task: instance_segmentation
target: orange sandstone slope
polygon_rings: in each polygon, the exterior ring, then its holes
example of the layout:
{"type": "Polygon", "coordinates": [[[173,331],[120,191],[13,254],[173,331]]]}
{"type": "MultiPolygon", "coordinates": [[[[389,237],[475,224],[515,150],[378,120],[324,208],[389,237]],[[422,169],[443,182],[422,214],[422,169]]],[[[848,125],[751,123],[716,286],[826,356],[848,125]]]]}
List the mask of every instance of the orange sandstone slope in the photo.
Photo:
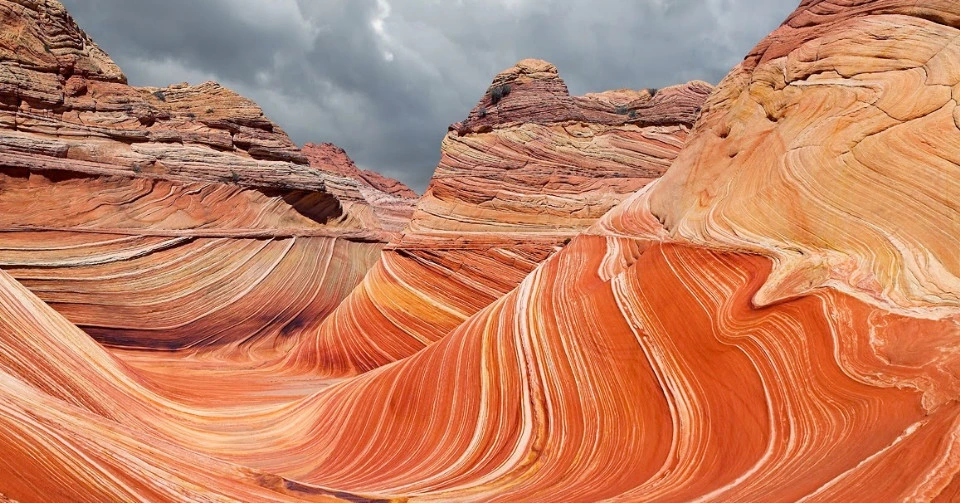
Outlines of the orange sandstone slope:
{"type": "Polygon", "coordinates": [[[623,90],[572,97],[552,64],[537,60],[525,60],[498,75],[483,98],[463,122],[452,125],[442,144],[440,163],[406,230],[389,245],[362,283],[321,326],[315,341],[300,345],[288,363],[320,368],[327,375],[346,375],[363,372],[410,355],[432,343],[514,287],[540,263],[620,201],[663,174],[680,149],[711,87],[700,81],[659,90],[623,90]]]}
{"type": "Polygon", "coordinates": [[[199,499],[188,493],[146,497],[142,483],[177,475],[159,488],[211,494],[271,487],[352,498],[355,493],[422,501],[714,501],[718,502],[955,501],[960,497],[960,354],[959,258],[960,212],[960,149],[952,90],[960,84],[955,57],[960,26],[960,5],[943,1],[808,1],[721,83],[667,175],[628,198],[538,267],[513,290],[481,309],[438,342],[409,357],[279,407],[242,407],[203,413],[151,393],[123,366],[0,272],[0,423],[0,447],[11,462],[0,471],[0,493],[27,501],[41,501],[44,494],[80,494],[83,499],[199,499]],[[34,487],[11,473],[27,473],[34,487]],[[228,473],[239,463],[251,471],[228,473]]]}
{"type": "Polygon", "coordinates": [[[467,320],[445,338],[408,359],[377,369],[318,395],[313,445],[324,445],[324,455],[289,476],[336,487],[408,495],[422,501],[956,501],[960,494],[960,405],[960,140],[956,94],[960,86],[960,4],[950,1],[807,1],[717,87],[679,157],[666,175],[617,207],[532,273],[516,289],[467,320]]]}
{"type": "Polygon", "coordinates": [[[381,245],[406,224],[413,202],[308,163],[308,159],[254,103],[214,83],[153,88],[128,87],[120,70],[77,26],[57,1],[23,2],[0,0],[0,266],[101,342],[124,347],[194,348],[247,346],[273,350],[292,344],[301,331],[311,331],[349,293],[376,259],[381,245]]]}
{"type": "Polygon", "coordinates": [[[211,414],[216,408],[200,412],[162,397],[141,386],[139,378],[126,366],[5,273],[0,271],[0,460],[0,501],[91,503],[109,501],[203,501],[286,502],[381,501],[304,484],[244,466],[232,464],[186,448],[163,433],[158,425],[166,425],[171,432],[171,418],[179,418],[178,436],[184,440],[187,420],[200,417],[223,424],[228,418],[211,414]]]}

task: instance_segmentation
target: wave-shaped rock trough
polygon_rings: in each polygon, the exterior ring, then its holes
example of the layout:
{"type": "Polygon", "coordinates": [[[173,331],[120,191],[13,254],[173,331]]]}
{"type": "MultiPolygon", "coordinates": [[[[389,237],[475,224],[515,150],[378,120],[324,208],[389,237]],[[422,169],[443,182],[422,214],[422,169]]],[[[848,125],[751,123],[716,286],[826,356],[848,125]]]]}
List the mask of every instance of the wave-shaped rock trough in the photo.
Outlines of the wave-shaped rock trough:
{"type": "MultiPolygon", "coordinates": [[[[0,272],[0,486],[3,496],[24,501],[178,500],[517,501],[955,501],[960,493],[960,462],[956,455],[960,426],[960,313],[956,301],[957,170],[953,91],[960,83],[952,53],[960,26],[960,5],[943,1],[806,0],[783,26],[766,39],[716,88],[667,174],[639,189],[538,265],[529,257],[530,272],[511,290],[487,303],[419,352],[331,385],[318,354],[296,382],[279,360],[217,383],[162,384],[163,375],[127,365],[5,273],[0,272]],[[250,391],[231,390],[241,380],[250,391]]],[[[396,258],[384,258],[338,312],[363,303],[374,280],[403,293],[419,289],[386,282],[386,271],[412,268],[398,240],[396,258]]],[[[442,231],[451,221],[418,213],[410,227],[442,231]]],[[[343,332],[339,341],[359,347],[380,347],[361,331],[343,332]]],[[[351,322],[380,324],[382,319],[357,315],[351,322]]],[[[300,346],[291,354],[307,358],[311,351],[300,346]]],[[[444,233],[423,232],[424,243],[444,233]]],[[[326,318],[343,324],[344,313],[326,318]]]]}
{"type": "Polygon", "coordinates": [[[681,148],[700,107],[712,87],[700,81],[656,91],[621,90],[572,98],[554,66],[540,60],[525,60],[498,75],[486,95],[464,121],[453,125],[441,147],[441,161],[407,228],[386,247],[380,259],[361,284],[321,326],[315,340],[299,346],[288,359],[288,366],[310,368],[332,376],[352,375],[407,357],[443,337],[467,318],[514,288],[530,271],[619,202],[665,172],[681,148]],[[491,104],[493,90],[510,85],[510,93],[491,104]]]}

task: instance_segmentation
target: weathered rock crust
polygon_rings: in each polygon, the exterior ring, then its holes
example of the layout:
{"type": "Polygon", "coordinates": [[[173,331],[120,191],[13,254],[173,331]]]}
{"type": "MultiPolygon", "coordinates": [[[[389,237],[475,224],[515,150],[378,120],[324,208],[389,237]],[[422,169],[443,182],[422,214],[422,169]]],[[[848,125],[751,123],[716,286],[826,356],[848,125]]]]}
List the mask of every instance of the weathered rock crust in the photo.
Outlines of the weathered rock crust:
{"type": "Polygon", "coordinates": [[[80,29],[57,1],[0,1],[0,265],[98,340],[115,346],[218,351],[252,356],[255,348],[270,355],[283,351],[316,326],[357,284],[383,244],[408,223],[414,199],[389,193],[324,163],[309,164],[309,159],[255,103],[216,83],[137,88],[127,85],[121,70],[80,29]]]}

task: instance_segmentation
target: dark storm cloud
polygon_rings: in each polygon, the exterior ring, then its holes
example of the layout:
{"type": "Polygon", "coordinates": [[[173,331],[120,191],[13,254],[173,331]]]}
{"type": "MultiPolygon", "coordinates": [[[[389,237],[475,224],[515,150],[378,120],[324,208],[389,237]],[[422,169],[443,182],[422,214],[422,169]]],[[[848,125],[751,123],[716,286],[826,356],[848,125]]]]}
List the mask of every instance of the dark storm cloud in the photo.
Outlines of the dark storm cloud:
{"type": "Polygon", "coordinates": [[[537,57],[554,63],[574,94],[620,88],[660,87],[696,79],[717,83],[749,50],[795,8],[799,0],[500,0],[203,0],[62,0],[81,26],[115,59],[135,86],[216,80],[254,100],[299,143],[329,141],[344,147],[359,165],[399,178],[422,192],[439,158],[439,144],[449,123],[460,120],[481,96],[494,75],[522,58],[537,57]]]}

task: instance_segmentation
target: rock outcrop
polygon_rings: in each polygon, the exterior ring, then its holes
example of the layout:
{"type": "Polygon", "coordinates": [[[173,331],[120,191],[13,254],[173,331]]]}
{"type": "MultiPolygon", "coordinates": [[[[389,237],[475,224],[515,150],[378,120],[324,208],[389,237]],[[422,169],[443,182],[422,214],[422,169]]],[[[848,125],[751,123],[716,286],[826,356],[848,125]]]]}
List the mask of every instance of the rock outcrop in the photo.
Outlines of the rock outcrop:
{"type": "Polygon", "coordinates": [[[463,122],[452,125],[441,147],[441,161],[407,228],[389,245],[362,283],[321,327],[315,343],[301,345],[288,362],[295,366],[306,365],[337,376],[362,372],[411,355],[444,336],[465,320],[512,289],[541,262],[622,200],[663,174],[678,153],[711,87],[700,81],[659,90],[620,90],[572,98],[554,66],[540,60],[525,60],[496,76],[489,90],[463,122]]]}
{"type": "Polygon", "coordinates": [[[413,203],[330,169],[311,167],[307,156],[252,102],[215,83],[143,88],[129,87],[119,68],[81,31],[57,1],[6,1],[0,4],[0,265],[74,322],[105,343],[117,346],[173,349],[246,346],[278,351],[295,342],[302,331],[311,331],[343,299],[373,263],[381,246],[408,222],[413,203]]]}
{"type": "Polygon", "coordinates": [[[22,501],[182,500],[307,501],[664,501],[728,502],[956,501],[960,495],[960,328],[960,256],[960,147],[955,90],[959,88],[960,5],[942,0],[808,0],[718,85],[667,173],[628,197],[528,274],[516,287],[468,318],[435,343],[407,358],[320,390],[315,383],[290,398],[277,398],[275,386],[301,386],[265,375],[253,391],[221,401],[235,383],[184,382],[177,397],[151,376],[123,364],[8,275],[0,271],[0,474],[2,497],[22,501]]]}
{"type": "Polygon", "coordinates": [[[361,207],[373,211],[374,217],[371,222],[389,232],[398,232],[405,228],[412,216],[418,197],[414,191],[402,183],[369,170],[360,170],[341,148],[329,143],[318,144],[306,143],[301,151],[309,161],[310,166],[318,170],[335,175],[331,180],[339,180],[341,184],[337,184],[331,181],[327,183],[328,190],[342,199],[353,200],[357,191],[362,196],[361,207]],[[348,181],[345,186],[341,185],[343,181],[348,181]]]}
{"type": "Polygon", "coordinates": [[[337,174],[345,177],[364,182],[368,186],[381,192],[408,199],[415,199],[419,196],[403,183],[370,170],[363,170],[357,167],[342,148],[330,143],[313,144],[307,142],[302,148],[302,152],[307,158],[312,167],[337,174]]]}

